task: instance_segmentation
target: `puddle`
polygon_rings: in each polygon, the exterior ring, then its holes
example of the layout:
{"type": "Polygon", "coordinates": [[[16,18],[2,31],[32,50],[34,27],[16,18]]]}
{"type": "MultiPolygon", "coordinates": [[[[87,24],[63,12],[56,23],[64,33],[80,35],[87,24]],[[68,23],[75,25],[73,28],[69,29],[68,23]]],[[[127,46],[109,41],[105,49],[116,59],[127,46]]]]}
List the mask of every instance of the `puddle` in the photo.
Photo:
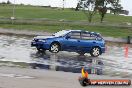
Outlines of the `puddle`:
{"type": "Polygon", "coordinates": [[[8,77],[15,78],[28,79],[32,79],[36,77],[27,76],[15,74],[10,74],[0,73],[0,76],[3,77],[8,77]]]}

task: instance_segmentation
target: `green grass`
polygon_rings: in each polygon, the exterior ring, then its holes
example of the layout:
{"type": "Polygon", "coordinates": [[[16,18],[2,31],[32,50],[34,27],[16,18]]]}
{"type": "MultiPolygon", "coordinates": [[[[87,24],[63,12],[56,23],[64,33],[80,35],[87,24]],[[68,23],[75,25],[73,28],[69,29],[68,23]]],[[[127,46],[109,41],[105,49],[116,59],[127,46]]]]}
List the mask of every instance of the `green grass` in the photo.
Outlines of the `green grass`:
{"type": "MultiPolygon", "coordinates": [[[[85,30],[98,32],[102,34],[104,36],[122,37],[126,38],[129,34],[131,37],[132,33],[132,27],[112,26],[108,25],[111,24],[119,24],[121,25],[125,23],[125,22],[129,22],[132,23],[132,17],[130,16],[121,16],[117,15],[107,14],[105,19],[105,24],[100,24],[100,18],[99,14],[97,14],[94,16],[93,23],[95,24],[94,26],[90,25],[77,24],[63,23],[59,23],[52,21],[55,23],[51,23],[49,22],[44,20],[42,21],[31,21],[21,20],[15,21],[15,24],[13,25],[10,20],[6,21],[4,20],[0,20],[0,27],[2,28],[6,28],[10,29],[10,28],[22,30],[43,30],[49,32],[55,32],[64,29],[80,29],[85,30]],[[103,26],[104,25],[106,26],[103,26]]],[[[17,5],[15,11],[15,17],[18,19],[30,19],[28,18],[35,19],[45,19],[43,18],[54,20],[59,20],[63,19],[69,21],[87,21],[87,18],[82,11],[76,11],[69,9],[62,10],[55,8],[49,8],[30,6],[23,6],[17,5]]],[[[11,5],[0,5],[0,18],[10,18],[12,15],[12,10],[13,6],[11,5]]],[[[126,23],[125,25],[126,26],[126,23]]]]}
{"type": "MultiPolygon", "coordinates": [[[[73,20],[85,20],[86,18],[83,13],[74,11],[69,9],[63,10],[54,9],[41,7],[25,6],[16,6],[15,13],[16,18],[42,18],[55,19],[60,20],[58,19],[73,20]]],[[[6,6],[0,6],[0,17],[3,17],[8,18],[12,16],[12,10],[13,6],[9,5],[11,6],[7,5],[9,6],[4,5],[6,6]]]]}
{"type": "MultiPolygon", "coordinates": [[[[38,6],[34,7],[36,6],[24,6],[16,5],[15,12],[16,19],[17,18],[43,18],[54,19],[58,20],[62,19],[66,20],[81,21],[87,21],[87,18],[82,11],[76,11],[69,9],[62,10],[55,8],[54,9],[52,8],[36,7],[38,6]]],[[[132,17],[130,16],[121,16],[117,15],[107,14],[105,20],[105,21],[110,22],[120,23],[123,22],[131,22],[132,24],[132,19],[131,21],[132,17]]],[[[0,18],[10,18],[12,15],[12,11],[13,5],[0,5],[0,18]]],[[[98,21],[99,23],[100,18],[99,14],[96,14],[94,17],[93,22],[97,22],[98,21]]]]}
{"type": "Polygon", "coordinates": [[[105,27],[99,26],[88,26],[74,25],[17,25],[7,24],[3,24],[1,25],[0,23],[0,27],[5,28],[11,28],[21,30],[25,30],[23,29],[28,30],[41,30],[49,32],[54,32],[64,29],[78,29],[92,31],[101,33],[103,36],[110,36],[117,37],[121,37],[126,38],[129,34],[131,37],[132,33],[132,29],[128,29],[116,27],[109,27],[103,26],[105,27]]]}

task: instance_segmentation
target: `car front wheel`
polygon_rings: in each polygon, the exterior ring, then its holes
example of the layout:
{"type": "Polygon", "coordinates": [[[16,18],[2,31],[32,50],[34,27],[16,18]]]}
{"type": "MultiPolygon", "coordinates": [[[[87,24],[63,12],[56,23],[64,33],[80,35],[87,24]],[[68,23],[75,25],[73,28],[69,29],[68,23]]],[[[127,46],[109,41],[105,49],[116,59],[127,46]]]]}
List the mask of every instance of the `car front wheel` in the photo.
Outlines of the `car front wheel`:
{"type": "Polygon", "coordinates": [[[37,48],[37,49],[39,52],[43,52],[47,50],[41,48],[37,48]]]}
{"type": "Polygon", "coordinates": [[[101,53],[101,51],[99,47],[95,47],[91,49],[90,55],[94,57],[98,57],[101,53]]]}
{"type": "Polygon", "coordinates": [[[84,55],[86,53],[82,52],[76,52],[80,55],[84,55]]]}
{"type": "Polygon", "coordinates": [[[60,45],[57,43],[52,43],[50,47],[49,51],[53,53],[58,53],[60,49],[60,45]]]}

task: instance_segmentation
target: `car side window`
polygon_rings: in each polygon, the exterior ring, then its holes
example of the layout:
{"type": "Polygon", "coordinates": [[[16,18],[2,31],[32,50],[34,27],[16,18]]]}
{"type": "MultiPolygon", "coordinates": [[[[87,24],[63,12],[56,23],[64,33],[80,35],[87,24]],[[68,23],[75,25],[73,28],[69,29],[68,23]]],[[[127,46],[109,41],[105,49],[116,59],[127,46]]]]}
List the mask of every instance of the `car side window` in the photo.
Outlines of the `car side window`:
{"type": "Polygon", "coordinates": [[[81,36],[82,40],[96,40],[96,36],[93,34],[87,32],[83,32],[82,34],[81,32],[81,36]]]}
{"type": "Polygon", "coordinates": [[[98,36],[97,35],[96,40],[102,40],[102,37],[98,36]]]}
{"type": "Polygon", "coordinates": [[[69,33],[70,38],[73,39],[80,39],[80,32],[73,32],[69,33]]]}

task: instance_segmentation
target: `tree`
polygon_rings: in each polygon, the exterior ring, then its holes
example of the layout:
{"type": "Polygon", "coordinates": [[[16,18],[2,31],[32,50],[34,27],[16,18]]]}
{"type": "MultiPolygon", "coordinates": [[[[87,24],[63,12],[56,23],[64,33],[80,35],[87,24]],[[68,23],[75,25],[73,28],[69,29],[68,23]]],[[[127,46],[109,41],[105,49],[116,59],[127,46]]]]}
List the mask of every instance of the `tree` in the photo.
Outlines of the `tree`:
{"type": "Polygon", "coordinates": [[[121,0],[96,0],[96,4],[97,6],[96,7],[98,8],[96,8],[98,11],[101,17],[101,20],[100,20],[102,24],[104,18],[106,14],[108,9],[112,10],[111,9],[115,12],[114,13],[118,11],[121,11],[121,4],[119,4],[119,1],[121,0]]]}
{"type": "Polygon", "coordinates": [[[99,13],[101,17],[101,21],[100,19],[101,23],[102,23],[106,13],[107,13],[107,7],[100,7],[102,8],[98,8],[99,13]]]}
{"type": "Polygon", "coordinates": [[[112,2],[112,7],[110,9],[115,15],[116,13],[119,14],[122,10],[123,8],[120,3],[120,0],[114,0],[113,4],[112,2]]]}
{"type": "Polygon", "coordinates": [[[63,8],[62,8],[64,11],[64,7],[65,5],[64,4],[65,0],[63,0],[63,8]]]}
{"type": "Polygon", "coordinates": [[[75,11],[79,11],[80,5],[81,4],[77,3],[77,8],[76,6],[75,11]]]}
{"type": "Polygon", "coordinates": [[[1,4],[5,4],[7,3],[3,1],[1,4]]]}
{"type": "Polygon", "coordinates": [[[101,18],[100,19],[101,23],[102,23],[106,14],[108,9],[113,10],[115,15],[116,11],[117,12],[123,11],[122,10],[121,4],[119,4],[120,0],[80,0],[77,6],[77,10],[80,6],[81,7],[84,13],[87,17],[89,22],[91,22],[93,17],[96,13],[98,10],[99,15],[100,13],[101,18]]]}
{"type": "Polygon", "coordinates": [[[7,4],[11,4],[12,3],[8,0],[7,3],[7,4]]]}
{"type": "Polygon", "coordinates": [[[111,0],[96,0],[96,7],[98,8],[96,8],[98,11],[101,17],[100,21],[101,21],[102,24],[104,18],[106,14],[108,9],[107,5],[111,3],[111,0]]]}
{"type": "Polygon", "coordinates": [[[78,4],[81,6],[77,6],[83,9],[82,10],[87,17],[88,20],[91,24],[92,20],[92,19],[96,12],[95,6],[96,0],[80,0],[78,4]]]}

